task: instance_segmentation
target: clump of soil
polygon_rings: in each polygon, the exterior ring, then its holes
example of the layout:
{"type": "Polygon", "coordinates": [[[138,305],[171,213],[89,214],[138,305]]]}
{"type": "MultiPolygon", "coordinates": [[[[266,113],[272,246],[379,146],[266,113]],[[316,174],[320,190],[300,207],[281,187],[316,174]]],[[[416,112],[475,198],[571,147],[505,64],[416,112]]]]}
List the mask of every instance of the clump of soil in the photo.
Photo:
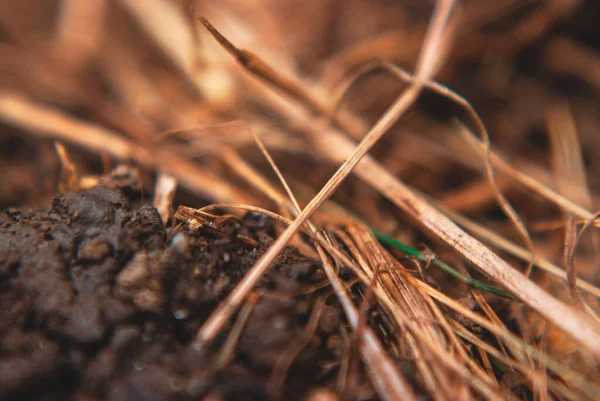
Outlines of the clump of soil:
{"type": "MultiPolygon", "coordinates": [[[[31,212],[9,209],[0,216],[0,400],[59,400],[71,399],[148,400],[189,400],[215,395],[222,399],[269,399],[270,389],[268,385],[274,367],[287,348],[306,338],[304,332],[315,298],[315,292],[306,291],[323,280],[317,263],[288,248],[277,260],[256,291],[260,296],[245,325],[230,361],[223,360],[225,339],[233,322],[226,328],[210,350],[200,353],[193,348],[195,331],[272,241],[273,229],[269,220],[254,214],[228,219],[217,229],[206,227],[191,232],[186,226],[166,230],[156,210],[146,204],[135,208],[121,190],[98,186],[88,190],[56,196],[47,211],[31,212]]],[[[337,309],[326,307],[327,324],[320,324],[294,360],[285,383],[286,398],[303,398],[311,388],[331,381],[336,351],[333,346],[341,317],[337,309]]]]}

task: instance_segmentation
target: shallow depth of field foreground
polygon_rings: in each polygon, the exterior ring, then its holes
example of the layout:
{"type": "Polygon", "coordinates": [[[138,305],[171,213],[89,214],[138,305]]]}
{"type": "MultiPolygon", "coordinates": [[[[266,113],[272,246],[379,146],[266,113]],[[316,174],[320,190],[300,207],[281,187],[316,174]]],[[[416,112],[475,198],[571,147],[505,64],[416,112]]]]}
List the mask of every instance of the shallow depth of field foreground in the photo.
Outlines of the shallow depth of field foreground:
{"type": "Polygon", "coordinates": [[[600,400],[600,101],[600,3],[592,0],[251,0],[1,0],[0,5],[0,401],[202,401],[271,400],[341,401],[600,400]]]}

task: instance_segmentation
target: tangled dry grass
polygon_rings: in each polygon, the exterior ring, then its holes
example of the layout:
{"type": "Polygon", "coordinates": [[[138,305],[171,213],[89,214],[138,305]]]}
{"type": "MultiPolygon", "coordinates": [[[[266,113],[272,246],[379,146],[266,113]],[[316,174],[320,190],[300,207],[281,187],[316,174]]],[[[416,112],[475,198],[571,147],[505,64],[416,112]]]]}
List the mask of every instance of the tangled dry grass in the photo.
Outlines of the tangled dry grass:
{"type": "MultiPolygon", "coordinates": [[[[288,243],[320,262],[345,317],[363,371],[378,398],[388,400],[415,399],[598,399],[600,392],[599,248],[597,214],[600,177],[598,102],[599,78],[598,31],[588,19],[600,11],[592,2],[547,0],[543,1],[304,1],[211,2],[172,0],[32,0],[0,4],[0,118],[3,122],[2,206],[35,205],[51,194],[59,175],[63,190],[94,186],[102,169],[115,163],[138,167],[165,224],[214,224],[216,211],[250,210],[268,215],[281,224],[279,237],[200,328],[195,340],[199,358],[220,332],[242,330],[253,287],[288,243]],[[433,268],[433,260],[449,260],[465,278],[473,276],[503,289],[517,299],[509,300],[484,292],[433,268]],[[408,257],[380,243],[375,232],[425,249],[423,258],[408,257]],[[25,186],[32,178],[44,184],[25,186]]],[[[281,359],[270,380],[273,397],[282,397],[285,373],[302,347],[281,359]]],[[[350,355],[345,355],[332,388],[348,397],[350,355]]],[[[318,302],[305,330],[309,339],[320,313],[318,302]]]]}

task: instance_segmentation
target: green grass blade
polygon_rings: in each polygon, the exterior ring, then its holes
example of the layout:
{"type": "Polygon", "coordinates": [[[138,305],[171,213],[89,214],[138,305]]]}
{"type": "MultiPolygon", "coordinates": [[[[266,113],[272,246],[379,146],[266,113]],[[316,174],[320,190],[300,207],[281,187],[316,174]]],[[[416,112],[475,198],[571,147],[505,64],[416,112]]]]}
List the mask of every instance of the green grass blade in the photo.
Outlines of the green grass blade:
{"type": "Polygon", "coordinates": [[[477,280],[465,276],[446,263],[436,258],[432,260],[422,254],[419,250],[408,245],[396,239],[376,231],[372,230],[373,233],[379,242],[384,245],[389,246],[398,250],[409,256],[413,257],[421,261],[429,262],[456,278],[473,287],[481,289],[494,294],[514,301],[516,298],[505,291],[496,287],[485,284],[477,280]]]}

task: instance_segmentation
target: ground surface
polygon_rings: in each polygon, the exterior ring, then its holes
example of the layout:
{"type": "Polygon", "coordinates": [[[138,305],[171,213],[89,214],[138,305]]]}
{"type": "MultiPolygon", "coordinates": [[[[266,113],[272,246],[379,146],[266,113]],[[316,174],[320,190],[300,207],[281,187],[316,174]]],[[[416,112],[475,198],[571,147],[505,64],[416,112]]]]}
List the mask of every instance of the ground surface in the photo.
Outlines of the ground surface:
{"type": "MultiPolygon", "coordinates": [[[[378,400],[358,351],[356,337],[347,324],[309,244],[287,249],[263,278],[249,304],[232,317],[205,355],[192,348],[195,332],[282,229],[259,215],[220,219],[216,225],[195,230],[172,219],[165,226],[150,204],[161,175],[167,173],[178,181],[168,205],[198,207],[221,202],[234,202],[286,213],[251,173],[256,171],[279,192],[281,183],[248,133],[259,134],[301,205],[306,205],[341,165],[337,147],[322,145],[334,132],[322,127],[337,111],[347,126],[338,132],[358,142],[406,86],[384,70],[373,71],[356,81],[345,100],[338,104],[339,93],[355,74],[379,59],[413,72],[435,1],[387,0],[260,0],[211,2],[194,0],[115,1],[103,0],[0,0],[0,400],[248,400],[378,400]],[[234,45],[250,51],[324,107],[320,112],[249,73],[199,23],[203,15],[234,45]],[[66,188],[89,188],[91,181],[119,187],[122,192],[101,187],[55,197],[66,188]],[[133,187],[127,173],[136,171],[133,187]]],[[[491,150],[511,166],[593,214],[600,209],[600,2],[596,0],[457,0],[457,31],[436,80],[468,99],[481,118],[491,139],[491,150]]],[[[490,234],[473,234],[517,270],[529,273],[528,243],[500,205],[497,188],[521,217],[538,256],[566,271],[569,237],[583,226],[580,214],[572,231],[568,220],[573,210],[559,206],[554,196],[531,191],[497,166],[492,186],[481,154],[457,133],[455,117],[480,136],[471,117],[449,100],[427,90],[370,153],[389,173],[433,204],[458,213],[489,230],[490,234]],[[494,238],[496,234],[526,251],[519,258],[494,238]]],[[[600,366],[590,353],[524,304],[477,291],[425,261],[419,263],[388,247],[400,265],[398,277],[419,279],[556,360],[559,370],[542,360],[523,358],[523,351],[413,288],[380,278],[393,295],[412,289],[415,299],[397,295],[395,305],[423,324],[423,335],[457,321],[469,338],[456,340],[468,354],[468,363],[455,360],[474,399],[566,400],[599,399],[600,366]],[[479,393],[475,367],[496,386],[500,395],[479,393]],[[504,364],[496,356],[506,355],[520,370],[504,364]],[[440,309],[433,322],[428,304],[440,309]],[[589,383],[575,383],[575,372],[589,383]]],[[[448,245],[425,229],[423,221],[402,211],[377,189],[377,181],[350,175],[312,220],[358,262],[386,250],[366,245],[360,232],[349,240],[349,227],[337,217],[351,213],[370,227],[430,254],[481,281],[501,287],[461,257],[460,242],[448,245]]],[[[439,345],[444,354],[431,354],[424,341],[412,341],[398,315],[381,306],[350,270],[339,268],[358,309],[370,300],[365,316],[419,400],[447,399],[461,383],[438,356],[456,359],[458,352],[439,345]],[[429,369],[438,376],[428,388],[429,369]]],[[[598,233],[590,228],[574,247],[573,273],[597,288],[600,281],[598,233]]],[[[576,305],[576,290],[534,265],[530,279],[566,304],[576,305]]],[[[600,299],[582,290],[581,295],[597,315],[600,299]]]]}
{"type": "MultiPolygon", "coordinates": [[[[166,231],[156,210],[148,206],[133,206],[121,191],[102,187],[95,187],[89,190],[55,197],[46,211],[30,212],[8,209],[0,219],[0,399],[58,400],[73,397],[81,399],[148,400],[198,399],[207,394],[219,395],[232,400],[266,399],[271,369],[287,348],[300,341],[312,307],[312,294],[297,296],[321,280],[315,263],[288,249],[260,285],[261,296],[251,313],[230,364],[224,355],[223,336],[208,355],[201,355],[192,348],[194,334],[200,324],[272,240],[270,221],[251,213],[242,219],[230,218],[217,229],[201,229],[192,234],[185,226],[175,233],[166,231]]],[[[292,366],[295,378],[286,384],[286,391],[297,398],[308,388],[328,380],[327,362],[336,351],[333,333],[338,331],[339,313],[326,308],[311,341],[307,342],[292,366]]]]}

